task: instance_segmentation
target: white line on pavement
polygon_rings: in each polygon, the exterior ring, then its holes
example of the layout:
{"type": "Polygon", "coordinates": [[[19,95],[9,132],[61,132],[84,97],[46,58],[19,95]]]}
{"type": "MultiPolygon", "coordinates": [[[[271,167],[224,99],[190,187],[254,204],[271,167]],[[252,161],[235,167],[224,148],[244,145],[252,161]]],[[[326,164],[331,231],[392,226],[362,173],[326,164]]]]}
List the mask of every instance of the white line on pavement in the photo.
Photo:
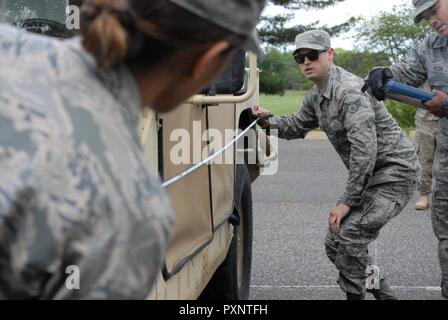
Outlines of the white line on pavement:
{"type": "MultiPolygon", "coordinates": [[[[257,285],[253,285],[255,286],[251,286],[251,288],[258,289],[292,289],[315,290],[327,290],[338,289],[341,287],[337,286],[330,286],[332,285],[324,286],[277,286],[257,285]]],[[[411,291],[415,290],[436,291],[441,291],[441,287],[427,286],[391,286],[392,289],[399,290],[407,290],[411,291]]]]}

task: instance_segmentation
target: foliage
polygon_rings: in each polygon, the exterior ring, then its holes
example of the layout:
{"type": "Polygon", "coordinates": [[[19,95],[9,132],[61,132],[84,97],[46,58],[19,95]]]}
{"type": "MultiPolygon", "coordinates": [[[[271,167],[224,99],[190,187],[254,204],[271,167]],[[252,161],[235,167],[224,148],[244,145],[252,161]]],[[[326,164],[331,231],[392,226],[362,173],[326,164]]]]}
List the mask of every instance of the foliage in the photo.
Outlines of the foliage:
{"type": "Polygon", "coordinates": [[[380,52],[375,52],[367,51],[363,52],[340,49],[340,48],[335,50],[335,64],[354,74],[364,78],[370,71],[373,68],[380,65],[389,65],[389,60],[387,54],[380,52]]]}
{"type": "Polygon", "coordinates": [[[262,72],[260,78],[260,92],[267,94],[272,94],[283,95],[285,90],[308,90],[313,86],[312,82],[305,78],[298,68],[298,66],[292,57],[292,52],[282,52],[274,48],[270,48],[265,54],[259,65],[262,72]]]}
{"type": "MultiPolygon", "coordinates": [[[[282,14],[271,17],[263,16],[259,31],[259,35],[262,42],[268,45],[279,47],[284,47],[293,43],[297,34],[313,29],[318,28],[325,30],[331,34],[329,35],[337,35],[350,29],[359,19],[351,18],[346,22],[336,26],[330,27],[323,25],[319,25],[319,20],[309,25],[303,25],[287,26],[294,16],[294,14],[282,14]]],[[[344,1],[346,0],[269,0],[270,4],[281,6],[289,10],[308,9],[316,9],[328,7],[344,1]]]]}
{"type": "Polygon", "coordinates": [[[430,26],[426,23],[422,23],[418,25],[414,25],[414,11],[411,6],[407,4],[394,6],[391,12],[381,12],[376,16],[370,19],[361,19],[356,29],[357,33],[356,38],[362,41],[361,42],[358,49],[379,52],[385,52],[392,61],[396,62],[403,58],[412,46],[414,42],[423,39],[430,31],[430,26]]]}
{"type": "Polygon", "coordinates": [[[268,0],[273,4],[282,6],[288,9],[305,9],[322,8],[327,7],[344,1],[346,0],[268,0]]]}
{"type": "Polygon", "coordinates": [[[265,56],[260,63],[260,67],[262,71],[260,78],[260,92],[273,95],[283,95],[286,87],[286,82],[282,75],[286,70],[287,66],[285,64],[284,60],[281,55],[280,51],[273,49],[268,52],[265,56]]]}
{"type": "Polygon", "coordinates": [[[385,100],[386,107],[395,119],[401,128],[406,131],[410,129],[415,127],[414,119],[416,112],[416,108],[412,106],[407,105],[391,100],[385,100]]]}

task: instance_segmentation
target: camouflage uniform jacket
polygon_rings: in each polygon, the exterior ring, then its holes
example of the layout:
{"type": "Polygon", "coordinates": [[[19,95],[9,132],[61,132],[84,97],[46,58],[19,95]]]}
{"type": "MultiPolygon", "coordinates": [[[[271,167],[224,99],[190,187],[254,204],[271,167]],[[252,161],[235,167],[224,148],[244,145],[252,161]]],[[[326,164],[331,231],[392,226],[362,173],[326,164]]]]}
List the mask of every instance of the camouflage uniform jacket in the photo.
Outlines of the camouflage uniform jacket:
{"type": "Polygon", "coordinates": [[[99,71],[92,57],[82,49],[79,38],[65,42],[23,32],[0,24],[0,299],[142,299],[147,297],[158,274],[172,221],[172,210],[158,180],[151,177],[144,162],[136,131],[140,108],[140,99],[135,81],[125,67],[110,71],[99,71]],[[71,265],[79,269],[80,287],[76,291],[76,281],[70,282],[73,286],[66,286],[68,278],[73,274],[71,265]]]}
{"type": "Polygon", "coordinates": [[[363,202],[364,193],[368,186],[387,182],[400,181],[411,179],[416,180],[420,167],[414,147],[386,109],[383,103],[379,102],[370,95],[362,93],[363,80],[339,67],[333,66],[326,84],[321,91],[315,85],[304,99],[303,105],[298,112],[290,115],[270,119],[270,128],[278,130],[279,138],[290,139],[304,138],[310,130],[320,127],[326,134],[349,171],[349,176],[345,192],[340,200],[349,206],[358,206],[363,202]]]}
{"type": "MultiPolygon", "coordinates": [[[[437,33],[432,33],[420,42],[416,44],[402,61],[391,66],[392,71],[395,79],[413,86],[418,87],[427,81],[431,89],[439,90],[448,94],[448,38],[437,33]]],[[[443,193],[448,195],[448,118],[439,118],[439,128],[437,138],[437,144],[436,157],[434,165],[434,177],[436,181],[436,189],[443,189],[443,193]]],[[[442,191],[436,190],[436,193],[442,191]]],[[[444,198],[448,196],[443,195],[444,198]]]]}
{"type": "Polygon", "coordinates": [[[430,88],[440,90],[448,93],[448,64],[445,62],[448,61],[448,38],[440,35],[436,33],[432,33],[423,40],[415,45],[410,51],[404,60],[395,64],[390,67],[396,79],[416,87],[419,87],[427,81],[430,88]]]}

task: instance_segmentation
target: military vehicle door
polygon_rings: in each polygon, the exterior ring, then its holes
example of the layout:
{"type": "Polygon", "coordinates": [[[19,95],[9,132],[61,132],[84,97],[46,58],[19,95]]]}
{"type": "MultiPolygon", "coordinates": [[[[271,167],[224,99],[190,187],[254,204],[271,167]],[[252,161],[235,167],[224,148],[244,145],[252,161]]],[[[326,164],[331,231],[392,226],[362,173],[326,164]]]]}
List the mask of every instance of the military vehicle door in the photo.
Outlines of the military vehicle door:
{"type": "MultiPolygon", "coordinates": [[[[200,252],[212,241],[215,230],[224,223],[228,222],[233,213],[234,205],[235,175],[235,146],[231,143],[234,138],[236,129],[235,120],[236,107],[234,103],[210,105],[187,104],[169,113],[160,115],[162,139],[159,139],[159,153],[162,148],[163,159],[159,159],[159,164],[163,163],[159,170],[164,181],[179,178],[177,181],[167,186],[166,190],[176,213],[176,220],[169,247],[166,256],[165,279],[179,271],[193,256],[200,252]],[[191,169],[209,156],[219,152],[223,152],[210,162],[205,163],[192,173],[182,176],[191,169]]],[[[245,67],[245,52],[241,52],[235,58],[231,65],[220,79],[202,93],[206,95],[224,94],[239,95],[244,83],[245,67]]]]}

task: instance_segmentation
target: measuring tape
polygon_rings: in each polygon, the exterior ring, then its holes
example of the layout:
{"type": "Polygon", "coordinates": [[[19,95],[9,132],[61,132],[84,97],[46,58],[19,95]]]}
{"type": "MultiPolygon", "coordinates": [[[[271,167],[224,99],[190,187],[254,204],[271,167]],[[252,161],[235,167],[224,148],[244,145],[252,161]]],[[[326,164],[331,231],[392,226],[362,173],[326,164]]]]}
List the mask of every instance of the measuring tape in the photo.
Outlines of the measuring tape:
{"type": "Polygon", "coordinates": [[[187,170],[173,178],[163,183],[162,182],[162,187],[165,188],[175,183],[183,178],[188,175],[199,169],[201,167],[217,157],[217,156],[221,154],[225,151],[237,141],[242,137],[252,128],[257,124],[258,120],[258,119],[255,121],[241,133],[237,136],[223,148],[219,151],[187,170]]]}

